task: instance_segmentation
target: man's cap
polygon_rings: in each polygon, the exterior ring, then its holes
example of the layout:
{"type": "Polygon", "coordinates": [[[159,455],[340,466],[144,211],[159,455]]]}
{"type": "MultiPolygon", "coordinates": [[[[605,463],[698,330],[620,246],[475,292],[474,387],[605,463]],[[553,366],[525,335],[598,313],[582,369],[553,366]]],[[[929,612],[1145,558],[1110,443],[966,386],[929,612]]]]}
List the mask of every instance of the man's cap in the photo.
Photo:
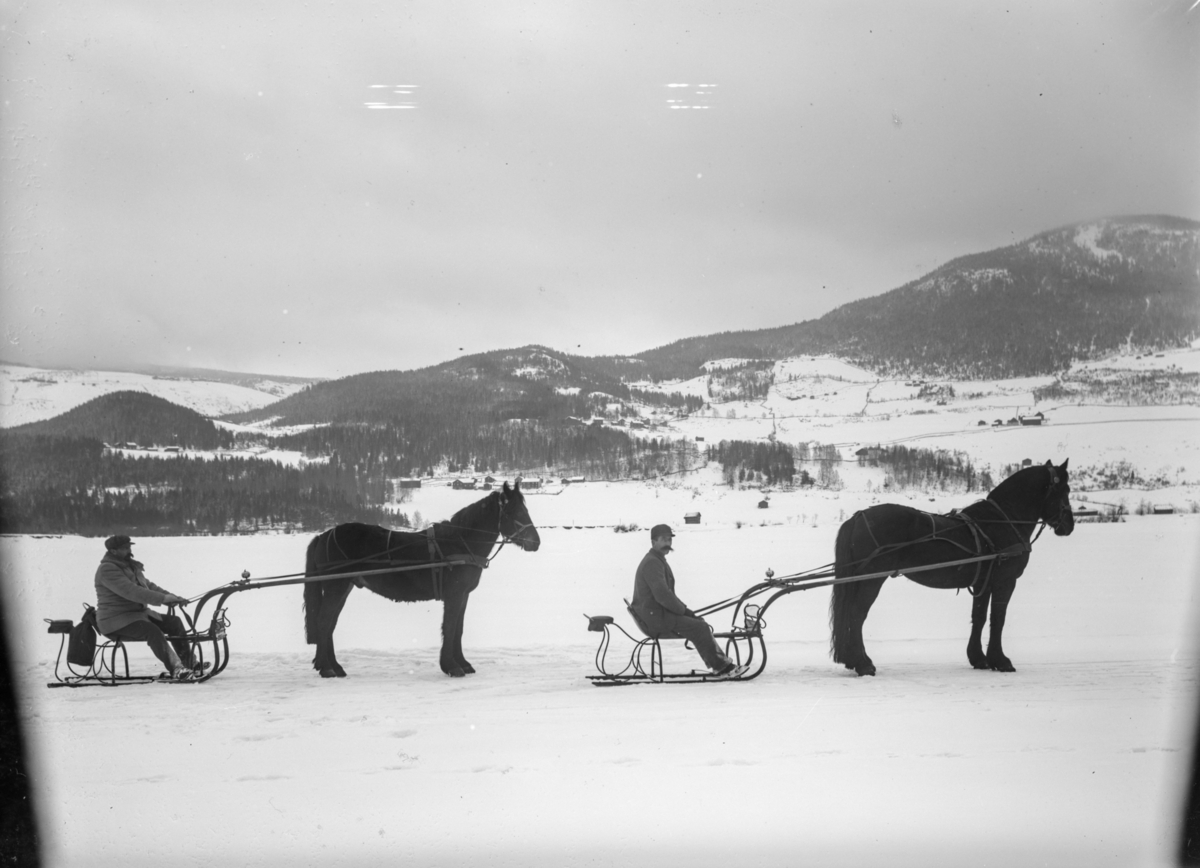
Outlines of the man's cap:
{"type": "Polygon", "coordinates": [[[667,524],[660,524],[654,526],[651,530],[651,539],[653,540],[665,536],[673,537],[674,535],[672,529],[667,524]]]}
{"type": "Polygon", "coordinates": [[[132,545],[133,543],[129,536],[125,535],[114,535],[105,540],[105,546],[107,550],[111,551],[132,545]]]}

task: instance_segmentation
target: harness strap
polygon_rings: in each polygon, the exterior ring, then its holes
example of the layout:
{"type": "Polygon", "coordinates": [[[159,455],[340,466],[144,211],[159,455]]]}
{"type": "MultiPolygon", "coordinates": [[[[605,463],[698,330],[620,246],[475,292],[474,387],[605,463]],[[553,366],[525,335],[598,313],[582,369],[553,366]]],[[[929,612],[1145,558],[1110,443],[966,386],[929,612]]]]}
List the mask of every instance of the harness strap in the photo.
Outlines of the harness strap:
{"type": "Polygon", "coordinates": [[[433,586],[433,598],[439,601],[443,599],[444,581],[444,568],[436,562],[443,560],[441,549],[436,539],[435,525],[430,525],[426,530],[428,550],[430,561],[435,563],[430,569],[433,586]]]}

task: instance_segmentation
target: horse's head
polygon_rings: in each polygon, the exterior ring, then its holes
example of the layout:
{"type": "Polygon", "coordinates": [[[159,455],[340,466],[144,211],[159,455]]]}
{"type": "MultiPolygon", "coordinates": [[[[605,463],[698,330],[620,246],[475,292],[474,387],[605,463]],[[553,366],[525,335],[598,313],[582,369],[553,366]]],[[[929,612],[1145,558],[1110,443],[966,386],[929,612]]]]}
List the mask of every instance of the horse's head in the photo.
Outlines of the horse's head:
{"type": "Polygon", "coordinates": [[[1069,458],[1056,468],[1048,459],[1043,468],[1048,474],[1049,478],[1041,510],[1040,518],[1053,529],[1057,536],[1066,536],[1072,533],[1074,528],[1074,518],[1069,501],[1069,476],[1067,468],[1069,458]]]}
{"type": "Polygon", "coordinates": [[[499,526],[502,537],[519,545],[526,551],[537,551],[540,546],[540,536],[527,511],[525,500],[518,481],[511,489],[506,481],[498,495],[500,514],[499,526]]]}

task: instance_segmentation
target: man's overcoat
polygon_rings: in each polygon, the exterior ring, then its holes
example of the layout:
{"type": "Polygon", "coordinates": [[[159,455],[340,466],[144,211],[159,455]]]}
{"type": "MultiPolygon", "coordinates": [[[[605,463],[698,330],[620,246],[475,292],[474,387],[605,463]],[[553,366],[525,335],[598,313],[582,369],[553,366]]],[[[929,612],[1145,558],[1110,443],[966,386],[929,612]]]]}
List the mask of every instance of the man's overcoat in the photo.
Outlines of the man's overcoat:
{"type": "Polygon", "coordinates": [[[97,624],[99,632],[106,635],[138,620],[152,620],[148,605],[165,605],[165,597],[170,593],[147,579],[143,572],[143,564],[131,558],[125,559],[117,557],[110,552],[102,559],[95,575],[95,585],[97,597],[97,624]]]}

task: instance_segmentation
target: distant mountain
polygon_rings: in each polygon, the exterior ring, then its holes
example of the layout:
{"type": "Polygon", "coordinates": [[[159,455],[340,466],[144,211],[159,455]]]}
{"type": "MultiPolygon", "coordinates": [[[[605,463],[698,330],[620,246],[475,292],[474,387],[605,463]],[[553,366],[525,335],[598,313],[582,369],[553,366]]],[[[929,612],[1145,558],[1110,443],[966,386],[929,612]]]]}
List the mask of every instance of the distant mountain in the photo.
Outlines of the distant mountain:
{"type": "Polygon", "coordinates": [[[51,419],[27,424],[8,429],[5,434],[13,437],[44,436],[95,440],[110,443],[134,442],[143,445],[177,446],[196,449],[213,449],[232,444],[232,436],[195,411],[142,392],[118,391],[100,396],[51,419]]]}
{"type": "Polygon", "coordinates": [[[1121,347],[1149,350],[1186,345],[1200,333],[1200,223],[1175,217],[1152,216],[1107,219],[1058,228],[1014,245],[953,260],[921,278],[882,295],[849,303],[817,319],[775,328],[698,336],[631,356],[578,357],[537,346],[472,355],[418,371],[377,372],[318,383],[267,407],[228,417],[239,422],[276,416],[286,423],[405,421],[436,418],[435,429],[446,430],[518,418],[543,420],[586,415],[605,405],[593,392],[626,400],[635,397],[628,383],[697,377],[707,361],[732,358],[770,360],[809,354],[835,354],[880,372],[973,378],[998,378],[1052,373],[1121,347]]]}
{"type": "Polygon", "coordinates": [[[919,279],[881,295],[848,303],[820,318],[784,327],[692,337],[638,355],[652,374],[674,377],[694,376],[703,362],[719,358],[784,358],[795,355],[833,353],[878,371],[975,378],[1023,376],[1059,372],[1073,361],[1093,358],[1123,347],[1146,350],[1183,346],[1200,334],[1200,223],[1166,215],[1106,219],[1062,227],[1010,246],[955,259],[919,279]]]}

